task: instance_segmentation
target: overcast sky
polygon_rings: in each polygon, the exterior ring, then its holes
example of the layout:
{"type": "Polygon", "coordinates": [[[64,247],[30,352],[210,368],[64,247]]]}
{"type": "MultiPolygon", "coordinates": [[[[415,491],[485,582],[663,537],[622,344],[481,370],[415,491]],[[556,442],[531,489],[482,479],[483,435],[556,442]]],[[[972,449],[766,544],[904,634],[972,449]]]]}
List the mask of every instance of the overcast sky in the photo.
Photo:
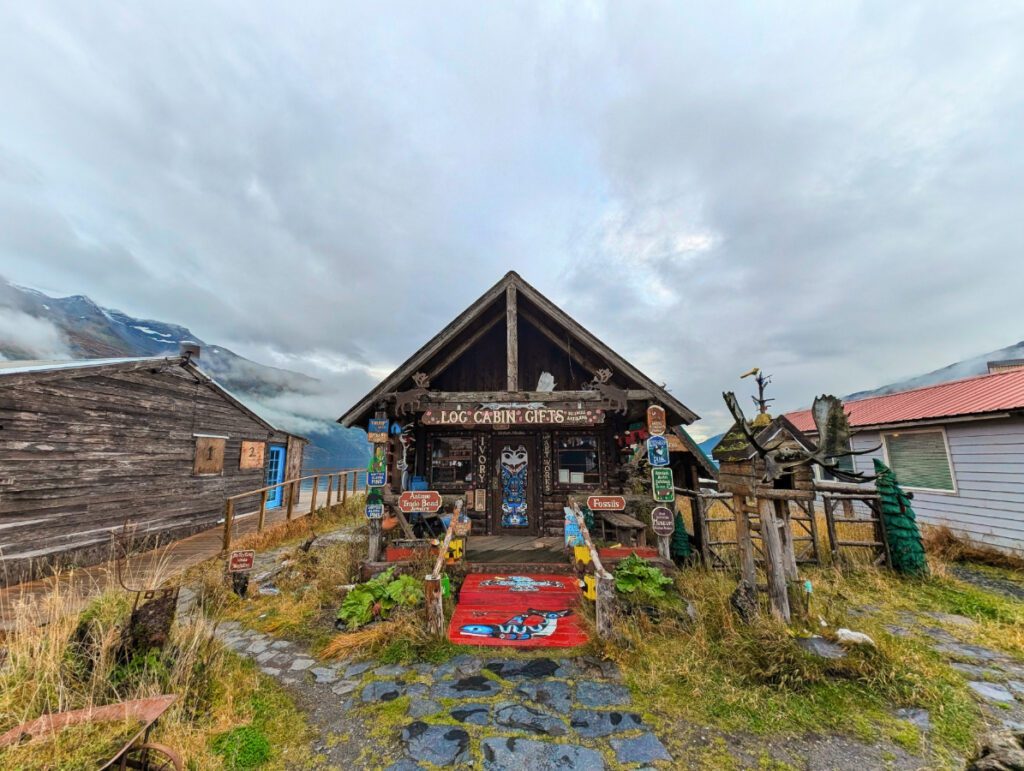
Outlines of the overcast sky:
{"type": "Polygon", "coordinates": [[[113,3],[15,2],[0,4],[0,276],[57,294],[83,294],[133,315],[175,322],[254,359],[337,381],[337,414],[512,268],[705,417],[697,434],[714,433],[725,422],[720,393],[755,364],[774,374],[778,408],[800,408],[820,391],[845,393],[882,384],[1024,339],[1024,4],[979,2],[753,3],[464,3],[216,2],[113,3]]]}

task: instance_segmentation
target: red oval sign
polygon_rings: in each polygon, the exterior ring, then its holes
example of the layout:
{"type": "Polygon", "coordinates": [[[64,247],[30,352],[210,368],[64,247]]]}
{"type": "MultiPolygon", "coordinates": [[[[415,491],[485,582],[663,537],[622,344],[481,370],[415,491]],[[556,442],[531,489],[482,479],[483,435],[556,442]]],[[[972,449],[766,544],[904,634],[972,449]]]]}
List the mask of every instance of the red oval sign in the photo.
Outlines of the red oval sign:
{"type": "Polygon", "coordinates": [[[442,496],[436,491],[405,491],[399,496],[398,505],[402,513],[423,512],[435,513],[440,510],[442,503],[442,496]]]}
{"type": "Polygon", "coordinates": [[[588,497],[587,504],[590,509],[596,511],[620,511],[625,509],[626,502],[623,496],[611,495],[595,495],[588,497]]]}
{"type": "Polygon", "coordinates": [[[228,568],[229,572],[245,572],[250,570],[254,567],[255,550],[240,550],[231,552],[229,558],[229,564],[228,568]]]}

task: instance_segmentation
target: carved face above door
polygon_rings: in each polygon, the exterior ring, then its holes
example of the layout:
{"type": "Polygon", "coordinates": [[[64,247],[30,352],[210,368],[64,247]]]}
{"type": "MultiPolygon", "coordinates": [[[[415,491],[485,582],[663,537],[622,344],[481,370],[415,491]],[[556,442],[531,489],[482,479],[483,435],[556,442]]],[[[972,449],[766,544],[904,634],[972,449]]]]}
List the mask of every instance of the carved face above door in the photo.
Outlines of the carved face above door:
{"type": "Polygon", "coordinates": [[[522,444],[514,445],[510,444],[502,447],[500,455],[501,493],[502,527],[529,527],[529,518],[527,488],[527,480],[529,457],[526,447],[522,444]]]}

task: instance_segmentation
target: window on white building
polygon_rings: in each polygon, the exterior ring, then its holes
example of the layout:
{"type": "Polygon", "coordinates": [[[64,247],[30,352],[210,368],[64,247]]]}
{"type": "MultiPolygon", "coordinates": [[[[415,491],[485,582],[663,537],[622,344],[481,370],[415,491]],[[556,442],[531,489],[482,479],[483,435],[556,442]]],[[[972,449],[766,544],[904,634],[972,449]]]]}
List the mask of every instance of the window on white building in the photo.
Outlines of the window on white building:
{"type": "Polygon", "coordinates": [[[888,464],[893,470],[900,485],[910,488],[943,492],[955,492],[956,490],[945,432],[941,429],[885,433],[883,437],[888,464]]]}

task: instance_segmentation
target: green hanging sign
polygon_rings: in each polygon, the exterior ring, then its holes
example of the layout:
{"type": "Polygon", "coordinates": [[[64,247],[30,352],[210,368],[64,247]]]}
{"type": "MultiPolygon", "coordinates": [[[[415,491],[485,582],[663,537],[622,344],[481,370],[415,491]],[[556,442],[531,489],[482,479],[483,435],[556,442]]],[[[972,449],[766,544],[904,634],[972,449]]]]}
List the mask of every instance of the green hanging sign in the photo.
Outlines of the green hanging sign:
{"type": "Polygon", "coordinates": [[[672,469],[668,467],[655,467],[651,469],[652,479],[652,491],[653,499],[658,502],[669,502],[674,501],[675,497],[674,488],[674,477],[672,469]]]}

